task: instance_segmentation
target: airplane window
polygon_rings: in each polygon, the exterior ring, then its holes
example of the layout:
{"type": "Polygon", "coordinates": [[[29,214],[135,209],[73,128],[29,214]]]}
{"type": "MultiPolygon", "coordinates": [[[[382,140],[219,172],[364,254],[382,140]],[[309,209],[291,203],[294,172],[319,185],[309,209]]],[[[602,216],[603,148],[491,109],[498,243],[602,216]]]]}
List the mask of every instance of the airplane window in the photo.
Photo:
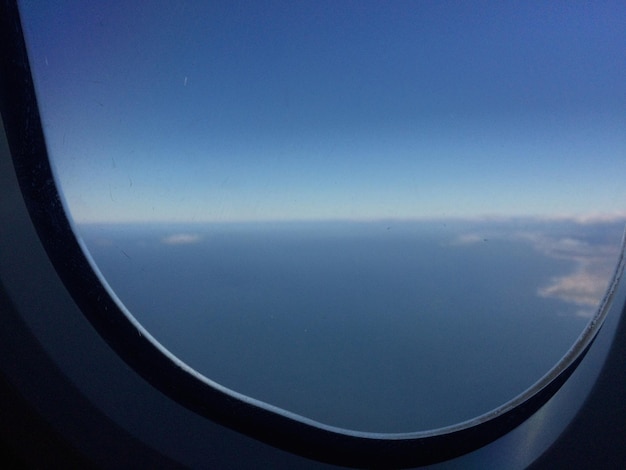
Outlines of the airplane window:
{"type": "Polygon", "coordinates": [[[423,431],[449,426],[483,415],[512,400],[546,375],[573,345],[599,309],[617,262],[625,222],[626,126],[623,79],[626,73],[624,9],[605,5],[452,5],[445,3],[316,2],[311,4],[217,3],[144,6],[121,1],[89,6],[70,2],[46,5],[20,2],[27,45],[51,162],[68,213],[90,258],[117,300],[163,347],[210,381],[233,391],[322,424],[358,431],[393,433],[423,431]]]}

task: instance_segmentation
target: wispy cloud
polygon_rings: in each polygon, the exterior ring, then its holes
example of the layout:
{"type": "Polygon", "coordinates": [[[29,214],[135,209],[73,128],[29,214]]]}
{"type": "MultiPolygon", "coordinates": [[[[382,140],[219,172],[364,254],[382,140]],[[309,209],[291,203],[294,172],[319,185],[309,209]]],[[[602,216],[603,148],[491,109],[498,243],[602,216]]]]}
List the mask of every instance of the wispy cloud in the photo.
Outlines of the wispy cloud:
{"type": "Polygon", "coordinates": [[[577,315],[589,318],[594,315],[604,295],[612,276],[619,250],[618,246],[606,244],[591,244],[586,241],[570,237],[552,238],[537,233],[533,234],[525,233],[516,236],[531,241],[536,249],[548,256],[553,258],[572,261],[576,264],[572,272],[566,275],[553,277],[547,285],[540,287],[537,291],[538,295],[545,298],[555,298],[578,307],[577,315]]]}
{"type": "Polygon", "coordinates": [[[193,244],[198,242],[202,239],[198,234],[182,233],[177,233],[163,238],[161,241],[162,243],[170,245],[176,245],[193,244]]]}
{"type": "Polygon", "coordinates": [[[593,316],[607,288],[612,272],[608,265],[602,266],[603,272],[591,271],[592,267],[583,265],[579,267],[577,271],[568,275],[559,277],[552,278],[549,284],[538,289],[538,295],[542,297],[551,298],[556,298],[579,307],[577,311],[577,315],[587,317],[593,316]]]}
{"type": "MultiPolygon", "coordinates": [[[[594,315],[605,293],[613,273],[620,248],[618,244],[607,241],[590,242],[577,234],[562,236],[551,234],[540,228],[521,230],[499,227],[483,233],[475,231],[460,235],[450,244],[459,246],[476,244],[487,239],[515,240],[529,243],[534,249],[551,258],[572,262],[574,266],[571,272],[565,275],[553,277],[544,285],[537,288],[537,295],[546,298],[554,298],[577,307],[576,315],[589,318],[594,315]]],[[[555,217],[546,222],[574,222],[582,225],[620,221],[623,216],[589,215],[582,218],[576,219],[572,217],[555,217]]]]}

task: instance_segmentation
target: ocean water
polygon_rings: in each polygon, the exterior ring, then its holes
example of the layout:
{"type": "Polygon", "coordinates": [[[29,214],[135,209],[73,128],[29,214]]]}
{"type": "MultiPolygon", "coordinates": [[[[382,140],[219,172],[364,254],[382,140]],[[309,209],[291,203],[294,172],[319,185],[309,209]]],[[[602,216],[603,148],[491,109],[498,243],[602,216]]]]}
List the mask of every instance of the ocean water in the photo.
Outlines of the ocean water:
{"type": "Polygon", "coordinates": [[[445,222],[386,222],[363,223],[329,222],[160,225],[83,225],[79,229],[101,274],[125,306],[159,342],[206,377],[246,395],[327,424],[362,431],[393,432],[428,430],[470,419],[505,403],[535,383],[562,357],[582,331],[608,282],[618,252],[621,227],[617,225],[548,224],[525,221],[491,223],[445,222]]]}

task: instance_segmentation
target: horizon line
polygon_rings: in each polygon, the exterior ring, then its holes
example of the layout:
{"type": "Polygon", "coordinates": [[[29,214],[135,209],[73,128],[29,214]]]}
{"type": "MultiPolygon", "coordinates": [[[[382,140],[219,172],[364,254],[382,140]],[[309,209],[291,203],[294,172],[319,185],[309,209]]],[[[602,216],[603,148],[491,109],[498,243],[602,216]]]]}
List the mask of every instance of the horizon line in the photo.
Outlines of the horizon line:
{"type": "Polygon", "coordinates": [[[344,217],[312,218],[269,218],[247,219],[205,219],[183,220],[170,219],[116,220],[72,220],[76,226],[87,225],[184,225],[226,224],[318,223],[397,223],[453,221],[462,222],[512,222],[516,221],[551,222],[569,222],[584,225],[608,223],[626,222],[626,211],[622,212],[608,213],[556,214],[551,215],[545,214],[513,215],[489,214],[459,216],[461,215],[441,216],[391,217],[355,218],[344,217]]]}

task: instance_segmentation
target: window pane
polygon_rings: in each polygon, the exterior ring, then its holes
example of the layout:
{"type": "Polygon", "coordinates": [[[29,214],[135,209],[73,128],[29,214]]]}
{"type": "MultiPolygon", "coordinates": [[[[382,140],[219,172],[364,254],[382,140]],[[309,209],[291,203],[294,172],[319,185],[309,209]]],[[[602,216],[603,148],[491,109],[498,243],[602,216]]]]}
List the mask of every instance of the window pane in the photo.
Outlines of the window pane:
{"type": "Polygon", "coordinates": [[[626,8],[607,5],[450,6],[443,3],[316,2],[309,4],[152,4],[148,7],[116,2],[88,6],[70,2],[49,6],[23,2],[24,25],[50,155],[66,206],[101,273],[119,299],[160,343],[208,378],[246,395],[328,424],[360,430],[387,432],[426,430],[469,419],[505,403],[532,385],[564,355],[597,309],[614,268],[624,221],[626,126],[623,79],[626,74],[626,8]]]}

